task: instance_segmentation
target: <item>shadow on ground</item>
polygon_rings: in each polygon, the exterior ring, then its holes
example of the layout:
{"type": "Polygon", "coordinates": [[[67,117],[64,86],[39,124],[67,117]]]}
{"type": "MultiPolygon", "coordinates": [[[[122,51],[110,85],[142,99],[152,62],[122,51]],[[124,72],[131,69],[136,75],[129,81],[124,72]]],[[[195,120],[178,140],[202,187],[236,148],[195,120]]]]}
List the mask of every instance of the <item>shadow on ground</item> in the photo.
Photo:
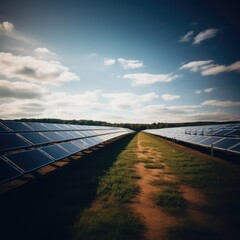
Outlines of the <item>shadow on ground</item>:
{"type": "Polygon", "coordinates": [[[87,156],[37,179],[32,182],[0,195],[0,200],[1,238],[6,240],[19,239],[32,240],[45,239],[43,240],[53,239],[64,240],[69,239],[71,227],[75,221],[77,216],[87,207],[88,207],[95,198],[99,179],[112,165],[118,156],[131,140],[134,136],[130,135],[94,152],[87,156]]]}

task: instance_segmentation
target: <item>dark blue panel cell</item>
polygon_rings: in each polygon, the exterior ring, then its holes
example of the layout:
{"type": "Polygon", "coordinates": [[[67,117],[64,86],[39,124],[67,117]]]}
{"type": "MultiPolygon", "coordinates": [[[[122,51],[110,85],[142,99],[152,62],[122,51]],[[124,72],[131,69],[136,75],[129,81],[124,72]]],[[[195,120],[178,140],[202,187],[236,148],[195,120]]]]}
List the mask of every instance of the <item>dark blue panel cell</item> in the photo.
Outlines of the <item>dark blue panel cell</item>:
{"type": "Polygon", "coordinates": [[[43,124],[42,123],[32,122],[26,122],[26,125],[30,126],[33,130],[34,131],[49,131],[49,128],[43,124]]]}
{"type": "Polygon", "coordinates": [[[215,133],[215,135],[220,136],[226,135],[231,132],[232,132],[232,130],[226,129],[222,130],[221,130],[215,133]]]}
{"type": "Polygon", "coordinates": [[[31,146],[30,144],[26,142],[15,134],[14,133],[11,133],[7,134],[1,134],[0,137],[0,151],[7,151],[16,149],[25,148],[31,146]]]}
{"type": "Polygon", "coordinates": [[[236,137],[240,136],[240,130],[235,130],[231,132],[230,131],[227,135],[226,133],[226,136],[238,136],[236,137]]]}
{"type": "Polygon", "coordinates": [[[0,157],[0,184],[4,183],[5,182],[9,181],[22,175],[23,174],[18,171],[13,167],[7,163],[2,159],[0,157]]]}
{"type": "Polygon", "coordinates": [[[71,142],[66,142],[64,143],[60,143],[59,145],[67,150],[72,154],[79,152],[81,149],[75,145],[71,142]]]}
{"type": "Polygon", "coordinates": [[[194,143],[198,143],[206,139],[207,138],[209,137],[203,136],[198,136],[198,138],[193,139],[189,142],[194,143]]]}
{"type": "Polygon", "coordinates": [[[0,124],[0,133],[4,133],[11,132],[11,131],[6,129],[2,126],[0,124]]]}
{"type": "Polygon", "coordinates": [[[234,151],[235,152],[240,153],[240,144],[230,149],[230,151],[234,151]]]}
{"type": "Polygon", "coordinates": [[[219,148],[226,149],[237,144],[238,143],[240,143],[240,139],[228,138],[226,138],[221,141],[215,144],[214,143],[214,147],[219,148]]]}
{"type": "Polygon", "coordinates": [[[82,135],[75,131],[71,131],[71,135],[73,135],[75,139],[84,137],[82,135]]]}
{"type": "Polygon", "coordinates": [[[71,142],[78,147],[79,147],[80,150],[84,150],[90,147],[89,143],[87,143],[81,139],[77,140],[71,142]]]}
{"type": "Polygon", "coordinates": [[[85,137],[89,136],[87,131],[81,131],[79,132],[78,130],[78,132],[81,136],[85,137]]]}
{"type": "Polygon", "coordinates": [[[209,138],[205,140],[200,143],[202,145],[209,145],[213,144],[221,139],[222,139],[224,138],[216,137],[209,137],[209,138]]]}
{"type": "Polygon", "coordinates": [[[62,136],[62,138],[63,136],[65,140],[70,140],[76,138],[71,134],[70,130],[69,132],[67,131],[59,131],[58,134],[62,136]]]}
{"type": "Polygon", "coordinates": [[[64,137],[60,135],[55,132],[42,132],[42,136],[43,135],[49,138],[54,141],[63,141],[66,139],[64,137]]]}
{"type": "Polygon", "coordinates": [[[17,132],[21,132],[34,131],[29,127],[25,125],[25,124],[21,122],[9,121],[3,121],[2,124],[7,127],[11,129],[12,131],[17,132]]]}
{"type": "Polygon", "coordinates": [[[45,126],[51,131],[57,131],[61,130],[56,124],[50,123],[44,123],[45,126]]]}
{"type": "Polygon", "coordinates": [[[66,124],[54,124],[62,130],[76,130],[74,129],[76,128],[72,129],[69,125],[66,124]]]}
{"type": "Polygon", "coordinates": [[[29,172],[37,169],[53,162],[53,160],[48,157],[44,154],[37,150],[30,150],[22,152],[6,155],[5,155],[11,162],[15,164],[25,172],[29,172]]]}
{"type": "Polygon", "coordinates": [[[31,132],[33,133],[22,133],[20,134],[34,145],[39,145],[49,143],[53,141],[44,136],[39,133],[35,132],[31,132]]]}
{"type": "Polygon", "coordinates": [[[66,151],[57,145],[50,145],[52,146],[48,146],[40,148],[42,150],[48,154],[56,160],[59,160],[66,157],[70,155],[70,153],[66,151]]]}
{"type": "Polygon", "coordinates": [[[200,136],[196,135],[191,136],[190,134],[190,136],[183,139],[183,141],[190,142],[195,139],[199,137],[200,136]]]}

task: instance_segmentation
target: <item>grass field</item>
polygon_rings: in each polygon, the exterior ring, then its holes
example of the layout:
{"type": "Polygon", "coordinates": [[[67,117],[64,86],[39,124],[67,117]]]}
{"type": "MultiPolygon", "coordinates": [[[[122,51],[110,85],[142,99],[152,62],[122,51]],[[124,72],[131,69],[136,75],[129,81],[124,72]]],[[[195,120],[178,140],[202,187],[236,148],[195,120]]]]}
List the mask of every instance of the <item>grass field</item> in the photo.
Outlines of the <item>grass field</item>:
{"type": "Polygon", "coordinates": [[[71,239],[75,240],[116,239],[146,239],[152,224],[131,206],[137,197],[145,192],[139,182],[147,177],[151,177],[149,184],[153,187],[154,191],[149,199],[154,207],[160,210],[159,221],[167,221],[169,225],[159,226],[165,233],[165,239],[169,240],[208,239],[239,239],[240,211],[240,176],[239,166],[226,166],[217,160],[213,160],[208,156],[147,134],[141,133],[136,135],[128,136],[108,146],[51,173],[30,183],[8,192],[0,196],[1,224],[1,234],[9,237],[4,239],[71,239]],[[148,174],[142,175],[135,170],[139,163],[145,168],[148,174]],[[162,215],[166,219],[160,219],[162,215]]]}

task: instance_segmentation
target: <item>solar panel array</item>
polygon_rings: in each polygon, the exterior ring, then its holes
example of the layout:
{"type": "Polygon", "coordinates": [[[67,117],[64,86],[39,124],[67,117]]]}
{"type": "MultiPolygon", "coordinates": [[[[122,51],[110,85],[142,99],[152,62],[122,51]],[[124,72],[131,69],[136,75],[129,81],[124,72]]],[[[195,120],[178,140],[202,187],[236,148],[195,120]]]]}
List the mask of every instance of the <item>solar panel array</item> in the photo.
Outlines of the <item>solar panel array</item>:
{"type": "Polygon", "coordinates": [[[60,160],[110,140],[133,132],[132,130],[124,128],[103,126],[76,125],[29,122],[7,121],[0,121],[0,184],[19,177],[27,173],[32,172],[44,166],[60,160]]]}
{"type": "Polygon", "coordinates": [[[240,123],[236,123],[232,124],[228,124],[210,125],[202,126],[180,127],[171,128],[155,129],[148,129],[143,131],[145,132],[183,143],[187,143],[188,144],[205,148],[212,148],[217,151],[223,151],[226,153],[230,153],[236,155],[240,155],[240,123]]]}

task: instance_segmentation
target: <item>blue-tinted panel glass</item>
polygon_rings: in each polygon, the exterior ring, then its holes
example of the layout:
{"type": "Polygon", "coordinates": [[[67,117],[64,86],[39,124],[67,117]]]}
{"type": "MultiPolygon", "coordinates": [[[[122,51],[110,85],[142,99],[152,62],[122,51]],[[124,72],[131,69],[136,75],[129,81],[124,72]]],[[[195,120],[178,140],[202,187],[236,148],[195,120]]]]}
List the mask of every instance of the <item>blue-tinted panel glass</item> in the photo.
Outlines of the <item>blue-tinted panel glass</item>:
{"type": "Polygon", "coordinates": [[[22,175],[21,173],[17,171],[17,170],[7,163],[2,159],[0,157],[0,184],[15,178],[20,177],[18,176],[22,175]]]}
{"type": "Polygon", "coordinates": [[[230,151],[239,152],[240,154],[240,144],[230,149],[230,151]]]}
{"type": "Polygon", "coordinates": [[[206,139],[207,138],[209,137],[200,136],[200,137],[194,139],[189,142],[194,143],[198,143],[206,139]]]}
{"type": "Polygon", "coordinates": [[[209,138],[201,142],[200,144],[205,145],[210,145],[215,143],[213,142],[216,142],[220,140],[221,139],[223,138],[215,137],[209,137],[209,138]]]}
{"type": "Polygon", "coordinates": [[[230,138],[226,139],[228,138],[224,139],[221,141],[215,144],[214,143],[214,147],[226,149],[232,146],[238,144],[236,143],[240,143],[240,140],[238,139],[230,138]]]}
{"type": "Polygon", "coordinates": [[[72,143],[73,143],[82,150],[86,149],[90,147],[89,144],[84,141],[80,139],[78,140],[72,141],[72,143]]]}
{"type": "Polygon", "coordinates": [[[62,141],[66,139],[62,136],[61,136],[55,132],[44,132],[41,134],[49,138],[54,141],[62,141]]]}
{"type": "Polygon", "coordinates": [[[34,131],[49,131],[48,127],[41,123],[33,122],[26,122],[27,125],[31,127],[34,131]]]}
{"type": "Polygon", "coordinates": [[[199,137],[200,136],[193,135],[195,136],[190,136],[183,139],[184,141],[189,142],[190,142],[195,139],[199,137]]]}
{"type": "Polygon", "coordinates": [[[54,124],[62,130],[71,130],[71,127],[69,125],[65,124],[54,124]]]}
{"type": "Polygon", "coordinates": [[[6,133],[11,131],[6,130],[3,126],[0,125],[0,132],[2,133],[6,133]]]}
{"type": "Polygon", "coordinates": [[[57,131],[62,130],[60,128],[55,125],[57,124],[49,123],[44,123],[45,126],[51,131],[57,131]]]}
{"type": "Polygon", "coordinates": [[[66,157],[70,155],[70,153],[69,153],[63,149],[61,148],[57,145],[53,145],[49,146],[43,147],[40,149],[42,150],[51,156],[56,160],[59,160],[66,157]]]}
{"type": "Polygon", "coordinates": [[[70,133],[72,132],[63,131],[58,132],[58,134],[62,136],[63,136],[65,140],[75,139],[74,138],[74,136],[70,133]]]}
{"type": "Polygon", "coordinates": [[[13,154],[6,155],[6,157],[20,168],[25,172],[29,172],[34,170],[51,163],[54,161],[39,151],[37,150],[28,150],[30,151],[21,152],[13,154]]]}
{"type": "Polygon", "coordinates": [[[12,131],[17,132],[34,131],[29,127],[25,125],[25,124],[21,122],[9,121],[3,121],[2,124],[3,124],[12,130],[12,131]]]}
{"type": "Polygon", "coordinates": [[[75,139],[77,138],[81,138],[82,136],[78,133],[75,131],[71,131],[71,135],[73,135],[75,139]]]}
{"type": "Polygon", "coordinates": [[[215,133],[215,135],[220,136],[222,136],[231,132],[233,130],[226,129],[224,130],[222,130],[215,133]]]}
{"type": "Polygon", "coordinates": [[[231,132],[227,134],[225,135],[227,136],[240,136],[240,130],[235,130],[231,132]]]}
{"type": "Polygon", "coordinates": [[[39,133],[35,132],[32,133],[22,133],[21,135],[32,143],[33,145],[37,145],[44,144],[52,142],[53,141],[44,136],[39,133]]]}
{"type": "Polygon", "coordinates": [[[16,149],[23,148],[31,146],[31,145],[23,140],[15,134],[14,133],[11,133],[7,134],[1,134],[0,137],[0,151],[6,151],[16,149]]]}
{"type": "Polygon", "coordinates": [[[58,144],[67,150],[72,154],[76,153],[80,151],[80,149],[72,143],[70,142],[66,142],[64,143],[63,143],[58,144]]]}

